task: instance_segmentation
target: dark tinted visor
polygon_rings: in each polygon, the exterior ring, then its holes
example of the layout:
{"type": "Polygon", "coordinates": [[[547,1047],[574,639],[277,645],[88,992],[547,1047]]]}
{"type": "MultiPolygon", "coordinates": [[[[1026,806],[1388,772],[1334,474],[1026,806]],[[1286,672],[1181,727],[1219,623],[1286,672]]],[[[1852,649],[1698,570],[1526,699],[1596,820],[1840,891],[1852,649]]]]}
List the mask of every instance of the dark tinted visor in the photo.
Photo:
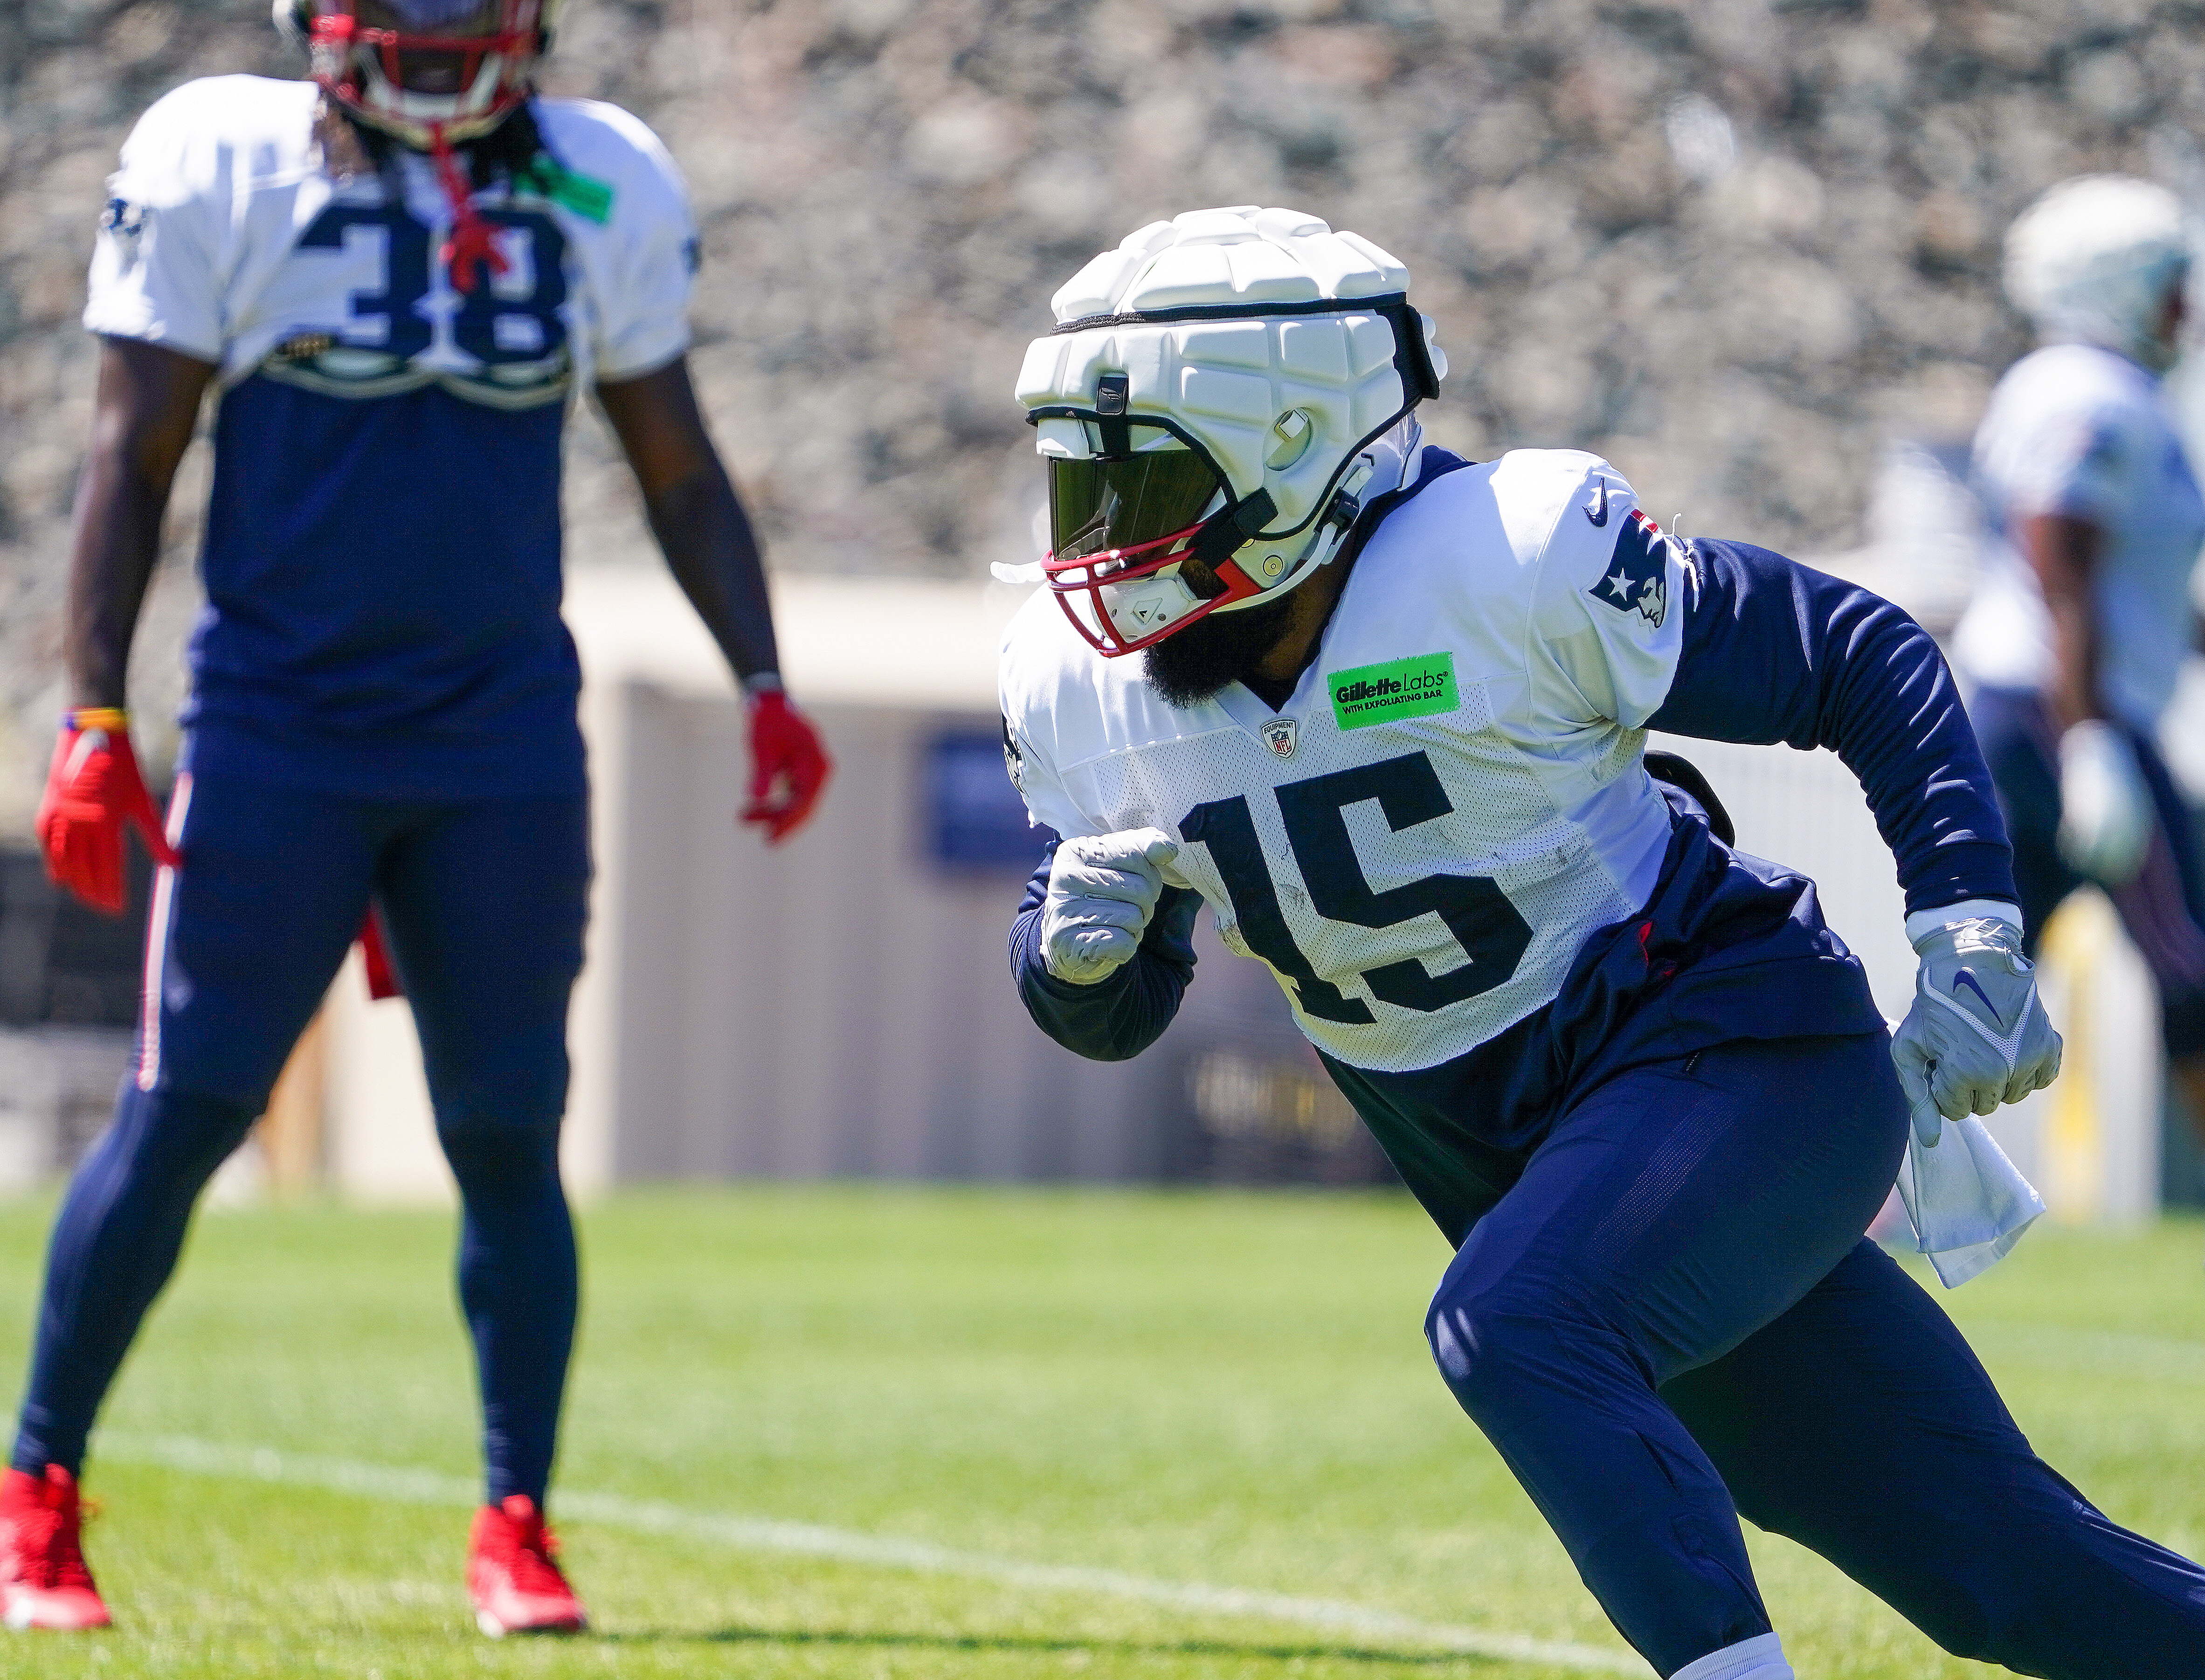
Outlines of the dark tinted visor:
{"type": "Polygon", "coordinates": [[[1053,554],[1059,561],[1150,543],[1198,524],[1222,487],[1204,456],[1190,449],[1171,449],[1108,459],[1048,460],[1053,554]]]}

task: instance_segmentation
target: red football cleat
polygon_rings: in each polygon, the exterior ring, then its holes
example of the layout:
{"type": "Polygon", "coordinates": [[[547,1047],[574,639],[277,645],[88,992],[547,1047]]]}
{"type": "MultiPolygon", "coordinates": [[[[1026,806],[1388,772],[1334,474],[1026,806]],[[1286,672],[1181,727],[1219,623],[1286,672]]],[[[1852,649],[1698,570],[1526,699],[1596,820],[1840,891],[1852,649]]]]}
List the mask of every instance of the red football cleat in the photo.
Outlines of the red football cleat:
{"type": "Polygon", "coordinates": [[[97,1590],[80,1547],[81,1507],[76,1478],[59,1465],[48,1464],[42,1476],[9,1469],[0,1481],[0,1619],[11,1630],[82,1630],[108,1627],[111,1618],[97,1590]]]}
{"type": "Polygon", "coordinates": [[[471,1532],[467,1582],[481,1630],[493,1638],[513,1633],[573,1633],[587,1627],[586,1613],[554,1559],[558,1545],[535,1503],[525,1495],[508,1496],[499,1506],[484,1506],[477,1511],[471,1532]]]}

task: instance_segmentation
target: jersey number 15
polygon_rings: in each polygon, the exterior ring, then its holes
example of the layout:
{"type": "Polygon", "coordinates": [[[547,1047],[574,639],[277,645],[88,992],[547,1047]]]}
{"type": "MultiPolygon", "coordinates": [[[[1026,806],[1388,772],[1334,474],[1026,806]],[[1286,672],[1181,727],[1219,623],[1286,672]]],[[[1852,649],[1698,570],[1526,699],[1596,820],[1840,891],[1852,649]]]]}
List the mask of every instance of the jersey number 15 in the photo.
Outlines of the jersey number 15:
{"type": "MultiPolygon", "coordinates": [[[[1357,858],[1343,812],[1348,805],[1375,799],[1394,832],[1448,815],[1453,809],[1425,752],[1418,752],[1281,786],[1275,791],[1290,845],[1316,911],[1328,919],[1371,929],[1389,928],[1427,914],[1437,914],[1468,957],[1464,964],[1435,976],[1413,957],[1361,971],[1374,998],[1399,1007],[1431,1012],[1493,988],[1512,976],[1531,941],[1531,928],[1493,880],[1438,873],[1382,893],[1372,890],[1357,858]]],[[[1287,923],[1245,795],[1198,804],[1178,824],[1184,840],[1208,846],[1247,947],[1293,983],[1305,1015],[1343,1024],[1371,1024],[1370,1007],[1318,976],[1287,923]]]]}

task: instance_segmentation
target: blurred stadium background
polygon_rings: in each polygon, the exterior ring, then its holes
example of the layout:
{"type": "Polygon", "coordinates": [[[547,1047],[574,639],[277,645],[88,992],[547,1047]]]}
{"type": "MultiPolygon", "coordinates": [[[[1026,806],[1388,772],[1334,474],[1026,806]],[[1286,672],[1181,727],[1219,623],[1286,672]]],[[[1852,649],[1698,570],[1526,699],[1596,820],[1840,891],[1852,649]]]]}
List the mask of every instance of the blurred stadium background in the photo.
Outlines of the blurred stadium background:
{"type": "MultiPolygon", "coordinates": [[[[568,458],[570,614],[587,671],[599,876],[590,966],[576,1004],[568,1167],[585,1196],[668,1178],[880,1178],[1383,1185],[1390,1176],[1288,1025],[1269,980],[1215,948],[1160,1051],[1125,1067],[1077,1064],[1028,1028],[1005,979],[1001,935],[1035,846],[996,755],[994,637],[1019,594],[985,582],[989,561],[1032,557],[1040,486],[1008,386],[1061,278],[1138,223],[1198,204],[1290,203],[1364,232],[1406,260],[1454,367],[1429,430],[1466,454],[1562,442],[1604,452],[1687,531],[1752,537],[1867,581],[1944,631],[1969,591],[1972,512],[1957,478],[1983,396],[2027,340],[1997,284],[2002,229],[2046,185],[2088,169],[2149,175],[2205,210],[2205,36],[2196,6],[2109,0],[1952,5],[1881,0],[572,0],[550,85],[623,103],[658,128],[689,177],[704,234],[694,362],[710,413],[770,546],[792,689],[823,721],[842,772],[813,828],[770,857],[733,828],[742,739],[725,677],[650,549],[630,484],[596,418],[579,419],[568,458]]],[[[590,1218],[593,1294],[568,1478],[646,1502],[596,1508],[631,1553],[621,1592],[725,1543],[646,1501],[764,1510],[986,1553],[1297,1590],[1570,1642],[1588,1661],[1499,1663],[1378,1618],[1253,1643],[1222,1603],[1105,1616],[1079,1595],[1005,1600],[1002,1572],[865,1599],[841,1562],[759,1564],[710,1602],[764,1672],[1023,1673],[1098,1650],[1141,1673],[1595,1672],[1618,1651],[1524,1504],[1425,1369],[1414,1318],[1441,1250],[1402,1197],[1172,1200],[754,1190],[706,1198],[616,1196],[590,1218]]],[[[141,1502],[187,1507],[214,1441],[266,1443],[262,1481],[401,1501],[347,1532],[369,1555],[312,1611],[396,1672],[432,1672],[413,1638],[449,1619],[437,1513],[416,1537],[402,1502],[438,1503],[466,1471],[465,1368],[436,1301],[440,1226],[323,1207],[444,1198],[405,1009],[371,1006],[348,971],[217,1200],[281,1203],[219,1223],[118,1397],[109,1471],[141,1502]],[[379,1483],[360,1463],[437,1466],[426,1481],[379,1483]]],[[[67,517],[89,409],[92,347],[75,324],[104,176],[134,116],[181,80],[233,69],[296,73],[256,0],[0,0],[0,1192],[50,1186],[105,1120],[136,1001],[137,925],[57,901],[27,838],[56,713],[67,517]]],[[[2123,1517],[2194,1552],[2205,1320],[2191,1226],[2141,1226],[2162,1205],[2205,1201],[2205,1170],[2161,1089],[2148,980],[2095,896],[2059,929],[2053,997],[2071,1042],[2069,1079],[1998,1126],[2063,1221],[2137,1229],[2034,1235],[2008,1268],[1956,1300],[2040,1442],[2123,1517]]],[[[1846,775],[1828,756],[1692,746],[1755,848],[1810,870],[1894,1015],[1912,983],[1889,862],[1846,775]]],[[[276,1612],[241,1588],[212,1621],[188,1561],[116,1535],[182,1673],[355,1671],[270,1631],[276,1612]]],[[[1756,1552],[1826,1676],[1964,1675],[1803,1553],[1756,1552]]],[[[205,461],[187,460],[132,680],[148,759],[171,760],[205,461]]],[[[45,1203],[0,1202],[0,1341],[22,1345],[45,1203]]],[[[270,1499],[206,1540],[237,1581],[264,1554],[330,1562],[270,1499]]],[[[639,1672],[716,1671],[732,1649],[635,1638],[622,1659],[639,1672]]],[[[2170,728],[2169,757],[2205,799],[2205,678],[2170,728]]]]}
{"type": "MultiPolygon", "coordinates": [[[[1434,437],[1477,456],[1528,442],[1604,451],[1687,531],[1746,536],[1864,579],[1942,630],[1967,597],[1971,510],[1953,475],[1984,393],[2026,341],[1997,285],[1999,235],[2014,211],[2050,181],[2089,168],[2150,174],[2205,204],[2205,39],[2181,6],[1537,1],[788,0],[574,0],[550,81],[633,107],[663,134],[689,176],[704,232],[696,361],[709,409],[770,543],[796,692],[823,713],[847,766],[821,822],[787,858],[754,856],[723,822],[739,757],[723,679],[651,555],[627,478],[593,417],[575,426],[568,499],[574,622],[590,665],[601,881],[591,974],[576,1008],[578,1084],[569,1161],[580,1186],[684,1174],[1382,1179],[1386,1173],[1299,1047],[1260,974],[1213,962],[1167,1053],[1126,1069],[1079,1067],[1026,1030],[999,975],[1002,913],[1032,848],[990,754],[992,636],[1017,597],[983,582],[990,560],[1031,558],[1041,484],[1007,389],[1055,283],[1131,226],[1193,203],[1290,202],[1369,232],[1408,260],[1456,370],[1427,421],[1434,437]],[[675,739],[702,745],[722,785],[675,785],[675,739]],[[796,1024],[831,1017],[843,1042],[828,1056],[796,1024]]],[[[0,1183],[50,1177],[97,1128],[135,988],[134,933],[56,903],[23,841],[56,710],[66,519],[89,405],[90,343],[75,325],[92,223],[120,137],[146,102],[187,77],[233,68],[295,73],[254,0],[27,0],[0,11],[0,1183]]],[[[2075,1100],[2016,1116],[2002,1130],[2065,1213],[2133,1217],[2205,1186],[2181,1126],[2164,1127],[2145,1005],[2117,935],[2083,907],[2065,947],[2103,994],[2075,1100]]],[[[231,1190],[261,1176],[384,1198],[441,1194],[401,1009],[368,1016],[350,979],[231,1190]]],[[[1746,844],[1813,870],[1895,1014],[1911,982],[1887,863],[1841,771],[1779,751],[1697,751],[1738,810],[1746,844]]],[[[150,760],[172,757],[205,458],[193,452],[133,674],[150,760]]],[[[2205,791],[2205,727],[2178,727],[2172,754],[2205,791]]]]}

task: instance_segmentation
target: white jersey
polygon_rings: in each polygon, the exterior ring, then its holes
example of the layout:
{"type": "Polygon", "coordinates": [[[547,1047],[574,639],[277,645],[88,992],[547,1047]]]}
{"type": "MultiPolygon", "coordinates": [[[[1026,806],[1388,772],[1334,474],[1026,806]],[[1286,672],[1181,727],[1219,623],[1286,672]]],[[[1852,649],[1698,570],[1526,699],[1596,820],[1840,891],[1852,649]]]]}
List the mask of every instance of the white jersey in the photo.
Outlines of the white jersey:
{"type": "Polygon", "coordinates": [[[2053,630],[2035,571],[2014,541],[2019,521],[2041,514],[2066,514],[2090,521],[2105,535],[2091,582],[2099,630],[2101,702],[2113,713],[2149,732],[2167,704],[2190,642],[2190,577],[2205,539],[2205,504],[2154,377],[2122,355],[2091,345],[2064,344],[2043,347],[2018,362],[2000,383],[1976,436],[1974,463],[1986,519],[1984,565],[1977,591],[1956,634],[1955,664],[1978,686],[2039,691],[2052,682],[2056,661],[2053,630]]]}
{"type": "Polygon", "coordinates": [[[1069,837],[1156,826],[1183,841],[1168,877],[1208,899],[1227,947],[1269,963],[1311,1041],[1346,1064],[1381,1072],[1421,1070],[1465,1054],[1550,1001],[1589,934],[1632,914],[1652,894],[1672,830],[1670,810],[1642,768],[1644,725],[1668,692],[1681,649],[1680,561],[1612,466],[1578,451],[1520,451],[1441,475],[1386,517],[1356,561],[1314,661],[1279,714],[1238,684],[1193,708],[1170,707],[1147,685],[1138,657],[1103,660],[1074,632],[1046,590],[1028,603],[1006,632],[1000,680],[1007,753],[1033,820],[1069,837]]]}
{"type": "Polygon", "coordinates": [[[225,387],[256,371],[336,395],[376,398],[437,383],[468,400],[508,408],[559,401],[579,383],[636,377],[672,361],[689,343],[685,311],[694,262],[694,232],[681,181],[669,155],[643,122],[613,106],[585,100],[538,98],[532,106],[550,163],[511,188],[489,188],[476,197],[508,267],[502,276],[483,270],[472,294],[455,291],[437,256],[449,235],[451,211],[426,157],[397,148],[390,172],[334,179],[324,170],[313,123],[320,92],[314,84],[233,74],[189,82],[152,105],[125,143],[95,254],[85,324],[94,332],[156,342],[217,365],[225,387]]]}

